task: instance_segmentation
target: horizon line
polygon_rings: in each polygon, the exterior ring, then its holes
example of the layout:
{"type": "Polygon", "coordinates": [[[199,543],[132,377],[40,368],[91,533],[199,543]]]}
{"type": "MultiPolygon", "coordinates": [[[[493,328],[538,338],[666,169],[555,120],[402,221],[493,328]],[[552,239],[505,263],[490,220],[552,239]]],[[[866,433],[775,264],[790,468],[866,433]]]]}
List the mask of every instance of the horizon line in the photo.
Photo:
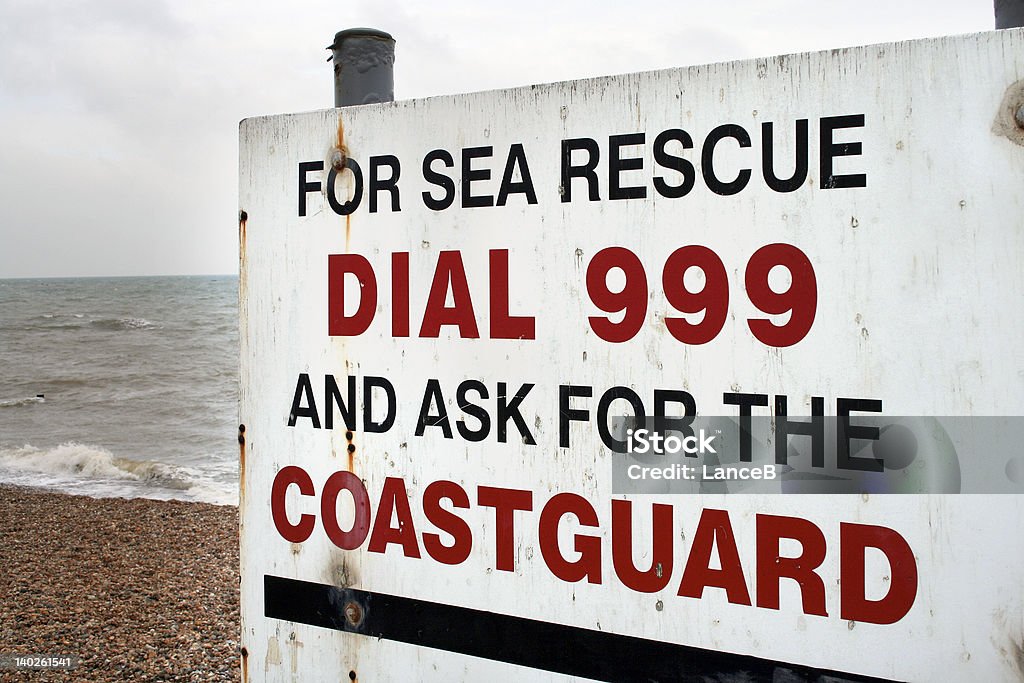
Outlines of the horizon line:
{"type": "Polygon", "coordinates": [[[55,276],[51,275],[41,276],[0,276],[0,281],[27,280],[57,280],[80,279],[128,279],[157,278],[184,277],[238,277],[240,273],[196,273],[182,274],[124,275],[63,275],[55,276]]]}

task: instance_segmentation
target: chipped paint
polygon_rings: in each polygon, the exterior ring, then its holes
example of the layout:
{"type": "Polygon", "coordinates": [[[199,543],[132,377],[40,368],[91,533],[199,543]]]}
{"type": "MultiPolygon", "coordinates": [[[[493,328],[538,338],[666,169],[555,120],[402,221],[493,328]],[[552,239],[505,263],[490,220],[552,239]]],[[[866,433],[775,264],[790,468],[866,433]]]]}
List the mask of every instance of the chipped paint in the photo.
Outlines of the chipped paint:
{"type": "Polygon", "coordinates": [[[1007,670],[1014,672],[1016,680],[1024,680],[1024,615],[1010,611],[1001,606],[992,613],[992,644],[996,647],[1006,666],[1007,670]]]}
{"type": "Polygon", "coordinates": [[[1005,92],[992,125],[992,133],[1004,137],[1017,145],[1024,146],[1024,80],[1019,80],[1009,86],[1005,92]]]}
{"type": "Polygon", "coordinates": [[[296,632],[292,631],[289,635],[287,645],[289,652],[290,669],[293,677],[297,675],[299,671],[299,652],[303,645],[302,641],[298,639],[296,632]]]}
{"type": "Polygon", "coordinates": [[[268,639],[264,664],[264,672],[269,673],[273,667],[278,667],[282,663],[278,639],[275,635],[268,639]]]}

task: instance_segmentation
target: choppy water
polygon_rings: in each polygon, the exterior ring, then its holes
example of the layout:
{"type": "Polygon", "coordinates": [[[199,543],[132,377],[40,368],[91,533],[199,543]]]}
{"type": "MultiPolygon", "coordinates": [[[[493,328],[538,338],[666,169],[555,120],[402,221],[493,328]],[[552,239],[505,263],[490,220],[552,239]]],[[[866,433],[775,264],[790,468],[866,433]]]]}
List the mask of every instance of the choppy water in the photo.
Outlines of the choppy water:
{"type": "Polygon", "coordinates": [[[238,390],[237,277],[102,278],[29,280],[0,280],[0,482],[43,487],[87,495],[165,498],[237,504],[237,402],[238,390]]]}

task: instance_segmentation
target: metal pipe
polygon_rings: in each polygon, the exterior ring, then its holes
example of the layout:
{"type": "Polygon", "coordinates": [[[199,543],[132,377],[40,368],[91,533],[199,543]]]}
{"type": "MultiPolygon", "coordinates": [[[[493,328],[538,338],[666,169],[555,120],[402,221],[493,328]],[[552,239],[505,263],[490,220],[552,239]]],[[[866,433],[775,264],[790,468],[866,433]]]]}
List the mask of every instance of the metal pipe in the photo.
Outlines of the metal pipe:
{"type": "Polygon", "coordinates": [[[326,48],[332,51],[334,78],[335,107],[394,101],[394,75],[395,41],[391,35],[379,30],[367,28],[351,28],[336,33],[333,44],[326,48]]]}
{"type": "Polygon", "coordinates": [[[1024,0],[994,0],[995,28],[1000,29],[1024,27],[1024,0]]]}

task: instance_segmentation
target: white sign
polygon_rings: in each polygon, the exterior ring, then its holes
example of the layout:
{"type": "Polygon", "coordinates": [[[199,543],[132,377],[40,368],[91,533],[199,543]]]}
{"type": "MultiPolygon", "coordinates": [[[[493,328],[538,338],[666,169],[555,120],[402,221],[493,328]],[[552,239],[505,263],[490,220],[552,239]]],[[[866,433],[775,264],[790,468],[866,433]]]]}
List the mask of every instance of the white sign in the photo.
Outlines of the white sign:
{"type": "MultiPolygon", "coordinates": [[[[1024,98],[1024,32],[1013,30],[242,121],[240,136],[242,551],[243,675],[252,680],[460,680],[679,679],[748,674],[760,679],[1018,680],[1024,673],[1024,506],[1019,495],[753,495],[714,493],[631,495],[612,492],[616,418],[624,416],[789,416],[791,426],[812,416],[1015,416],[1024,409],[1024,136],[1012,118],[1024,98]]],[[[879,438],[853,428],[825,451],[831,465],[857,469],[854,443],[879,438]]],[[[696,466],[717,450],[711,431],[678,444],[696,466]]],[[[994,454],[1012,484],[1022,466],[1011,452],[994,454]]],[[[774,462],[752,462],[747,478],[775,477],[774,462]]],[[[790,441],[813,439],[795,426],[790,441]]]]}

